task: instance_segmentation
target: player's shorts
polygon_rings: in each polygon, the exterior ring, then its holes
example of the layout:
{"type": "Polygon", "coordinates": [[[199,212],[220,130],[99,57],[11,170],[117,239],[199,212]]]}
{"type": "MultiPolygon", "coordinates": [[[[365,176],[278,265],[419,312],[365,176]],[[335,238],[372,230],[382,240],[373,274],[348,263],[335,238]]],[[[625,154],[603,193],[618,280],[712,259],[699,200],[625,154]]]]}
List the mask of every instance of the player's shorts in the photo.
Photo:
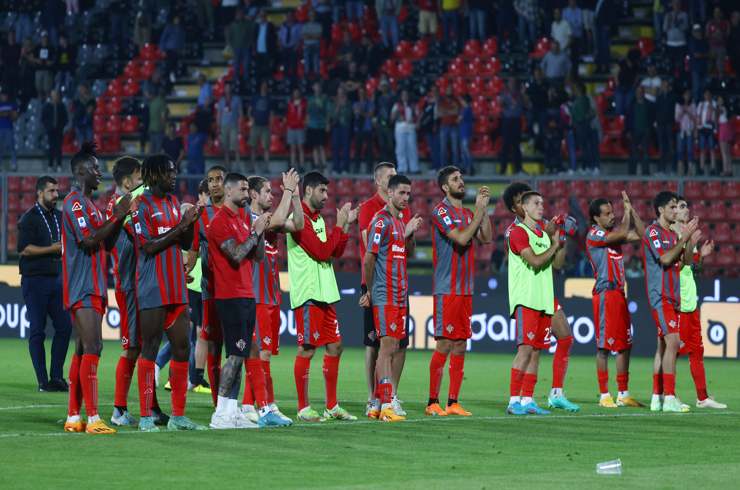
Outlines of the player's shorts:
{"type": "Polygon", "coordinates": [[[94,295],[89,295],[72,305],[69,310],[73,323],[75,320],[76,312],[80,309],[87,308],[91,308],[97,312],[102,317],[104,316],[107,304],[106,298],[94,295]]]}
{"type": "Polygon", "coordinates": [[[203,311],[201,334],[200,336],[202,340],[211,341],[218,343],[223,342],[223,333],[222,326],[217,309],[215,305],[215,300],[211,298],[203,300],[202,312],[203,311]]]}
{"type": "Polygon", "coordinates": [[[166,313],[164,324],[164,330],[167,330],[173,326],[176,322],[183,314],[187,314],[188,308],[188,304],[172,304],[168,305],[164,305],[166,313]]]}
{"type": "Polygon", "coordinates": [[[120,314],[120,341],[124,350],[140,347],[140,339],[138,309],[138,304],[135,291],[116,291],[115,296],[120,314]]]}
{"type": "Polygon", "coordinates": [[[280,306],[276,304],[256,304],[256,320],[255,333],[256,339],[259,341],[260,351],[268,351],[275,355],[279,354],[279,337],[281,321],[280,316],[280,306]]]}
{"type": "Polygon", "coordinates": [[[444,338],[452,340],[468,340],[472,335],[471,321],[472,313],[472,296],[454,295],[435,295],[434,300],[433,313],[435,338],[444,338]]]}
{"type": "Polygon", "coordinates": [[[248,357],[254,333],[256,318],[256,306],[254,298],[233,298],[229,299],[221,299],[215,300],[215,306],[222,321],[224,345],[227,355],[234,355],[242,357],[248,357]]]}
{"type": "Polygon", "coordinates": [[[622,290],[607,290],[593,295],[592,301],[597,348],[618,352],[630,349],[632,345],[632,341],[630,329],[630,317],[625,296],[622,290]]]}
{"type": "Polygon", "coordinates": [[[517,338],[517,346],[522,345],[529,345],[536,349],[540,350],[549,348],[550,340],[550,332],[552,317],[544,312],[535,310],[522,306],[518,306],[514,312],[514,316],[516,324],[517,338]]]}
{"type": "Polygon", "coordinates": [[[680,345],[679,354],[684,355],[693,352],[701,352],[703,349],[703,343],[701,326],[699,309],[698,308],[692,312],[679,312],[679,323],[680,345]]]}
{"type": "MultiPolygon", "coordinates": [[[[380,345],[378,337],[375,330],[375,326],[372,308],[362,308],[363,312],[363,317],[364,331],[363,342],[366,347],[371,347],[378,349],[380,345]]],[[[408,315],[406,315],[405,330],[405,336],[399,341],[399,348],[404,349],[408,347],[409,343],[409,337],[410,319],[408,315]]],[[[361,289],[363,294],[367,291],[366,286],[362,285],[361,289]]],[[[407,312],[408,310],[408,302],[407,304],[407,312]]]]}
{"type": "Polygon", "coordinates": [[[296,320],[298,345],[309,345],[317,347],[341,341],[341,335],[339,331],[339,326],[334,305],[323,303],[306,302],[303,306],[299,307],[294,310],[294,316],[296,320]]]}
{"type": "Polygon", "coordinates": [[[383,305],[381,306],[373,306],[372,311],[376,335],[377,339],[386,336],[400,340],[407,338],[406,326],[407,316],[407,310],[406,306],[383,305]]]}
{"type": "Polygon", "coordinates": [[[680,334],[679,324],[679,313],[671,303],[663,303],[657,308],[651,310],[657,329],[659,338],[669,334],[680,334]]]}

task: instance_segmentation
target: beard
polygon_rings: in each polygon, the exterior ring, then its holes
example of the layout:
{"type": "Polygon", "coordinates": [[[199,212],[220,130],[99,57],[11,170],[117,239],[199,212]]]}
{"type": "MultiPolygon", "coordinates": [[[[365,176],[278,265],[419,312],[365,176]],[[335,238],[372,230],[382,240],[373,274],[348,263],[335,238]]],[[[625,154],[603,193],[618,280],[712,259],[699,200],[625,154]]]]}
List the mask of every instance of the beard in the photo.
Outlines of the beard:
{"type": "Polygon", "coordinates": [[[449,192],[450,196],[456,199],[463,199],[465,196],[465,191],[454,191],[450,190],[449,192]]]}

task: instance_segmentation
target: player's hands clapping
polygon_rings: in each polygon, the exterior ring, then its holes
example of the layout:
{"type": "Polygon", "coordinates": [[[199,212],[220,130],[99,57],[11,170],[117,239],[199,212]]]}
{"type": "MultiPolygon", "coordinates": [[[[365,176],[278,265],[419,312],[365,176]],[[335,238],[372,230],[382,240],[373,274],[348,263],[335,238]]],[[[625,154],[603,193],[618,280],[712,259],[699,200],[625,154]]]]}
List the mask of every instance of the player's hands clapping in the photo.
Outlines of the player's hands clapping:
{"type": "Polygon", "coordinates": [[[626,192],[623,190],[621,194],[622,194],[623,203],[624,211],[625,214],[631,213],[633,208],[630,200],[626,192]]]}
{"type": "Polygon", "coordinates": [[[199,203],[185,210],[183,214],[182,213],[181,223],[183,226],[188,227],[194,223],[199,219],[201,212],[203,208],[199,203]]]}
{"type": "Polygon", "coordinates": [[[704,242],[700,249],[700,256],[703,258],[711,254],[714,250],[714,244],[713,240],[709,240],[704,242]]]}
{"type": "Polygon", "coordinates": [[[271,217],[271,213],[268,212],[261,215],[254,221],[253,225],[253,229],[256,234],[261,235],[269,225],[271,217]]]}
{"type": "Polygon", "coordinates": [[[337,219],[336,224],[340,227],[344,227],[349,221],[349,215],[351,208],[351,203],[345,203],[342,207],[337,210],[337,219]]]}
{"type": "Polygon", "coordinates": [[[364,308],[370,308],[371,306],[371,294],[369,290],[367,292],[361,295],[359,302],[359,306],[363,307],[364,308]]]}
{"type": "Polygon", "coordinates": [[[358,206],[353,209],[350,209],[349,213],[348,214],[348,224],[351,224],[358,220],[359,212],[359,206],[358,206]]]}
{"type": "Polygon", "coordinates": [[[478,191],[476,198],[476,202],[475,204],[477,208],[481,208],[485,209],[488,205],[490,201],[490,189],[486,186],[481,186],[478,191]]]}
{"type": "Polygon", "coordinates": [[[698,217],[694,217],[694,218],[690,220],[687,224],[682,227],[681,231],[684,242],[686,242],[691,239],[692,235],[698,230],[699,222],[698,217]]]}
{"type": "Polygon", "coordinates": [[[121,220],[131,211],[132,207],[132,197],[131,193],[127,193],[121,197],[115,205],[113,209],[113,213],[117,220],[121,220]]]}
{"type": "Polygon", "coordinates": [[[293,167],[286,172],[282,172],[282,191],[288,190],[292,192],[294,196],[297,195],[297,186],[300,181],[300,177],[297,171],[293,167]]]}
{"type": "Polygon", "coordinates": [[[406,226],[406,232],[407,237],[416,232],[420,227],[424,219],[417,214],[410,219],[410,220],[406,226]]]}

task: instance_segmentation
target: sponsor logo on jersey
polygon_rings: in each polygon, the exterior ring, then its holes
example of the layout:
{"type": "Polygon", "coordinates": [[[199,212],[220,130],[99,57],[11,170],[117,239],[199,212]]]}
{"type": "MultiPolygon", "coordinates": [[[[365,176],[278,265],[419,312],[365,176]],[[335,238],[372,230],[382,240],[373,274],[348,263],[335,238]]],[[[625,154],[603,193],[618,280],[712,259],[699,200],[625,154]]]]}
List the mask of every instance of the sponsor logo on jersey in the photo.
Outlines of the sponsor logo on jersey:
{"type": "Polygon", "coordinates": [[[405,247],[399,246],[395,244],[393,244],[392,247],[392,252],[397,253],[405,253],[405,247]]]}
{"type": "Polygon", "coordinates": [[[603,230],[599,230],[597,231],[596,232],[596,236],[603,237],[605,236],[605,232],[603,230]]]}
{"type": "Polygon", "coordinates": [[[247,346],[247,344],[244,339],[240,339],[236,342],[236,346],[240,351],[244,351],[247,346]]]}
{"type": "Polygon", "coordinates": [[[452,222],[452,221],[449,216],[444,216],[443,221],[446,225],[451,226],[452,222]]]}
{"type": "Polygon", "coordinates": [[[653,241],[653,244],[655,248],[659,249],[661,248],[661,244],[659,239],[658,241],[657,239],[653,241]]]}
{"type": "Polygon", "coordinates": [[[375,244],[379,244],[381,239],[381,234],[379,233],[375,233],[373,237],[373,241],[375,244]]]}

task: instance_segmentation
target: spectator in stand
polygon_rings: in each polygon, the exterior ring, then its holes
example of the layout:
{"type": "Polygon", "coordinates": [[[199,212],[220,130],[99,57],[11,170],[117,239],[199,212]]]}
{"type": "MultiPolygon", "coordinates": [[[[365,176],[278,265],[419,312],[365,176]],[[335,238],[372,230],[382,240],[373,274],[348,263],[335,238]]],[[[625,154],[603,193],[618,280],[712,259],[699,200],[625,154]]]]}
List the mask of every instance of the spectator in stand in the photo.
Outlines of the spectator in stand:
{"type": "Polygon", "coordinates": [[[436,35],[438,27],[437,15],[438,9],[438,0],[417,0],[416,4],[419,11],[418,28],[418,35],[420,39],[434,39],[436,35]]]}
{"type": "Polygon", "coordinates": [[[648,63],[647,69],[648,73],[646,77],[642,79],[640,85],[644,90],[644,94],[645,98],[650,104],[654,104],[656,102],[661,86],[661,79],[657,72],[655,64],[652,61],[648,63]]]}
{"type": "Polygon", "coordinates": [[[245,11],[244,9],[239,7],[239,0],[221,0],[220,4],[219,15],[222,25],[225,25],[235,19],[236,13],[238,10],[245,11]]]}
{"type": "Polygon", "coordinates": [[[440,0],[441,15],[443,38],[445,42],[452,46],[456,46],[458,50],[461,45],[462,38],[461,31],[461,0],[440,0]]]}
{"type": "Polygon", "coordinates": [[[320,65],[320,43],[322,36],[322,27],[320,23],[316,22],[316,14],[314,10],[310,10],[308,14],[308,22],[303,24],[301,31],[303,46],[305,73],[309,78],[315,78],[319,75],[320,65]]]}
{"type": "Polygon", "coordinates": [[[179,58],[181,53],[185,47],[185,31],[180,22],[180,16],[175,13],[170,21],[165,27],[160,38],[159,46],[166,56],[166,61],[165,63],[167,75],[170,83],[175,83],[177,77],[179,58]]]}
{"type": "Polygon", "coordinates": [[[475,171],[470,147],[473,134],[474,116],[472,109],[472,98],[467,94],[462,97],[461,102],[462,109],[461,114],[461,119],[459,125],[460,149],[461,170],[468,175],[474,175],[475,171]]]}
{"type": "Polygon", "coordinates": [[[629,175],[649,175],[649,164],[647,159],[650,140],[650,132],[652,127],[651,112],[649,105],[644,96],[644,87],[638,87],[636,94],[636,99],[630,111],[628,119],[629,134],[631,139],[631,145],[629,167],[629,175]],[[638,157],[640,166],[638,167],[638,157]]]}
{"type": "Polygon", "coordinates": [[[550,37],[559,43],[560,47],[563,52],[569,52],[571,44],[572,30],[568,21],[563,18],[561,10],[558,8],[553,9],[553,19],[550,31],[550,37]]]}
{"type": "Polygon", "coordinates": [[[56,88],[63,93],[69,93],[73,85],[73,74],[77,68],[76,57],[76,47],[70,46],[69,41],[66,35],[62,33],[59,37],[59,45],[56,58],[56,71],[57,69],[55,84],[56,88]]]}
{"type": "Polygon", "coordinates": [[[596,52],[595,60],[596,66],[596,73],[607,73],[610,71],[611,59],[611,34],[612,26],[617,22],[617,10],[615,4],[616,0],[598,0],[594,9],[594,33],[596,52]]]}
{"type": "Polygon", "coordinates": [[[244,10],[240,8],[235,10],[235,16],[233,21],[227,28],[225,34],[226,43],[231,49],[233,53],[233,62],[235,79],[240,82],[240,91],[245,91],[250,74],[252,54],[256,37],[256,30],[255,25],[252,19],[245,17],[244,10]]]}
{"type": "Polygon", "coordinates": [[[672,71],[674,75],[683,71],[684,58],[687,48],[687,39],[689,27],[689,22],[687,14],[682,9],[681,4],[681,0],[672,0],[672,10],[665,15],[663,23],[663,31],[665,32],[667,53],[672,67],[672,71]]]}
{"type": "Polygon", "coordinates": [[[278,33],[278,38],[281,61],[285,69],[285,75],[290,78],[295,78],[298,60],[301,36],[301,24],[295,21],[295,16],[292,10],[286,16],[286,21],[282,24],[278,33]]]}
{"type": "Polygon", "coordinates": [[[661,87],[656,100],[655,107],[655,128],[657,136],[657,141],[660,152],[660,163],[658,171],[661,174],[674,172],[673,165],[674,160],[673,149],[674,139],[673,130],[675,114],[676,98],[667,79],[663,79],[661,83],[661,87]]]}
{"type": "Polygon", "coordinates": [[[583,83],[580,81],[574,84],[574,97],[571,112],[577,146],[580,150],[582,159],[581,164],[581,169],[585,172],[591,171],[596,175],[598,171],[596,140],[592,123],[595,116],[596,115],[583,83]]]}
{"type": "Polygon", "coordinates": [[[491,7],[491,2],[488,0],[467,0],[467,4],[469,20],[469,39],[477,39],[482,42],[486,40],[487,36],[486,28],[487,16],[487,12],[491,7]]]}
{"type": "Polygon", "coordinates": [[[689,46],[690,58],[691,85],[694,98],[698,100],[703,92],[708,78],[709,58],[709,44],[704,37],[702,27],[698,24],[694,24],[692,31],[692,35],[689,46]]]}
{"type": "Polygon", "coordinates": [[[697,106],[697,120],[700,162],[700,172],[706,176],[711,175],[716,173],[715,148],[716,150],[715,132],[717,128],[718,116],[718,111],[716,102],[714,101],[710,90],[706,89],[703,94],[703,99],[697,106]],[[707,167],[706,162],[707,153],[709,154],[711,167],[707,167]]]}
{"type": "Polygon", "coordinates": [[[566,96],[559,106],[560,126],[562,127],[568,152],[568,157],[570,165],[568,172],[569,175],[573,175],[577,169],[577,150],[575,134],[575,130],[571,113],[572,109],[571,101],[566,96]]]}
{"type": "Polygon", "coordinates": [[[50,99],[43,107],[41,121],[48,138],[48,165],[50,171],[54,171],[55,164],[57,172],[61,172],[62,160],[62,146],[64,131],[68,121],[67,109],[61,99],[58,90],[51,90],[50,99]]]}
{"type": "Polygon", "coordinates": [[[353,58],[359,65],[373,68],[380,66],[385,58],[382,47],[379,43],[374,43],[370,37],[363,33],[360,46],[356,48],[353,58]]]}
{"type": "Polygon", "coordinates": [[[232,87],[228,82],[224,87],[224,96],[219,100],[217,109],[221,140],[221,145],[226,165],[230,170],[231,154],[232,150],[235,154],[236,168],[240,167],[240,152],[238,135],[239,129],[242,125],[243,111],[241,98],[232,94],[232,87]]]}
{"type": "Polygon", "coordinates": [[[11,171],[17,171],[17,160],[15,147],[14,130],[14,124],[17,117],[17,106],[13,101],[9,100],[8,93],[0,86],[0,170],[4,169],[3,162],[6,156],[10,154],[10,164],[8,168],[11,171]]]}
{"type": "Polygon", "coordinates": [[[720,7],[716,6],[713,11],[713,18],[706,24],[706,38],[709,42],[710,54],[711,59],[715,66],[717,75],[721,78],[724,74],[724,64],[727,51],[726,47],[730,32],[730,23],[724,17],[720,7]]]}
{"type": "Polygon", "coordinates": [[[204,138],[207,140],[212,134],[214,118],[212,99],[206,99],[203,104],[196,105],[196,108],[193,120],[199,133],[203,134],[204,138]]]}
{"type": "Polygon", "coordinates": [[[344,89],[340,86],[335,97],[330,106],[329,115],[329,123],[331,130],[331,143],[333,166],[333,171],[338,174],[349,173],[349,165],[350,149],[352,144],[351,135],[353,120],[353,108],[351,103],[348,99],[344,89]]]}
{"type": "Polygon", "coordinates": [[[357,22],[361,21],[364,16],[364,1],[360,0],[346,0],[346,16],[348,21],[353,22],[357,21],[357,22]]]}
{"type": "Polygon", "coordinates": [[[254,172],[260,173],[256,165],[256,156],[258,143],[261,147],[263,152],[264,164],[264,172],[269,172],[270,150],[270,139],[271,141],[270,128],[272,114],[268,81],[262,81],[260,85],[260,94],[253,96],[248,112],[248,116],[250,120],[250,131],[249,140],[251,160],[251,167],[254,172]]]}
{"type": "Polygon", "coordinates": [[[50,42],[55,48],[58,44],[60,31],[65,18],[66,12],[65,4],[60,0],[45,0],[41,6],[39,19],[41,27],[43,30],[49,33],[50,42]]]}
{"type": "Polygon", "coordinates": [[[342,86],[350,102],[353,103],[358,100],[358,92],[361,87],[363,87],[364,80],[359,73],[357,63],[353,61],[350,61],[348,67],[348,71],[343,81],[342,86]]]}
{"type": "Polygon", "coordinates": [[[36,7],[33,2],[16,2],[14,8],[16,11],[16,19],[14,24],[15,34],[15,38],[22,43],[28,38],[30,38],[33,34],[34,25],[30,17],[35,14],[35,9],[36,7]]]}
{"type": "Polygon", "coordinates": [[[732,159],[730,151],[730,147],[734,138],[734,131],[727,107],[723,96],[718,96],[718,137],[721,157],[722,159],[722,170],[721,175],[724,177],[733,177],[732,163],[732,159]]]}
{"type": "Polygon", "coordinates": [[[212,86],[204,72],[200,72],[198,75],[198,80],[199,92],[197,102],[198,105],[205,105],[209,104],[213,98],[212,86]]]}
{"type": "Polygon", "coordinates": [[[424,103],[419,123],[419,128],[423,135],[427,144],[432,164],[432,170],[435,172],[441,168],[441,161],[440,154],[441,146],[439,136],[439,125],[435,115],[437,111],[437,105],[439,98],[439,90],[437,86],[433,85],[424,103]]]}
{"type": "Polygon", "coordinates": [[[656,45],[662,41],[663,28],[664,16],[669,4],[669,0],[653,0],[653,18],[654,40],[656,45]]]}
{"type": "Polygon", "coordinates": [[[169,116],[167,105],[161,91],[148,94],[148,99],[149,125],[148,129],[149,137],[149,153],[158,153],[161,151],[164,134],[165,125],[169,116]]]}
{"type": "Polygon", "coordinates": [[[56,51],[50,43],[48,32],[42,32],[40,45],[35,48],[32,57],[32,62],[35,69],[35,86],[38,97],[42,99],[45,98],[53,87],[54,75],[54,69],[56,65],[56,51]]]}
{"type": "Polygon", "coordinates": [[[570,50],[572,65],[577,67],[581,53],[585,50],[583,48],[586,38],[584,28],[584,13],[582,9],[578,7],[577,0],[568,0],[568,6],[562,11],[562,16],[569,25],[571,32],[571,37],[570,50]]]}
{"type": "MultiPolygon", "coordinates": [[[[178,169],[185,156],[183,141],[182,137],[176,132],[176,127],[174,122],[167,122],[166,129],[162,144],[162,153],[167,154],[178,169]]],[[[188,173],[196,173],[188,165],[188,173]]]]}
{"type": "Polygon", "coordinates": [[[306,141],[307,102],[298,88],[294,88],[292,92],[292,97],[288,104],[286,118],[287,130],[286,141],[290,149],[290,162],[291,168],[297,168],[299,173],[303,173],[305,159],[304,150],[304,145],[306,141]]]}
{"type": "Polygon", "coordinates": [[[694,140],[696,136],[697,120],[696,107],[692,100],[691,91],[687,88],[683,93],[682,101],[675,106],[675,120],[678,124],[679,128],[677,136],[677,172],[679,176],[683,176],[685,172],[690,175],[694,174],[693,170],[694,140]]]}
{"type": "Polygon", "coordinates": [[[354,120],[354,132],[355,152],[353,173],[366,174],[372,169],[374,156],[374,135],[373,130],[374,108],[374,104],[372,100],[366,96],[366,89],[361,85],[358,90],[358,100],[353,104],[354,120]]]}
{"type": "MultiPolygon", "coordinates": [[[[199,131],[195,123],[191,123],[189,126],[189,133],[187,139],[187,162],[188,174],[193,175],[203,175],[205,172],[205,164],[204,149],[207,139],[207,135],[199,131]]],[[[196,183],[196,180],[189,180],[189,183],[196,183]]]]}
{"type": "Polygon", "coordinates": [[[326,168],[326,160],[325,147],[329,121],[329,107],[330,103],[327,96],[322,93],[321,83],[317,81],[313,83],[312,87],[313,93],[308,99],[307,106],[307,130],[306,135],[307,149],[312,152],[312,156],[314,169],[321,171],[326,168]]]}
{"type": "Polygon", "coordinates": [[[144,11],[139,11],[136,16],[134,23],[133,38],[133,42],[137,49],[137,52],[141,50],[144,45],[151,42],[151,31],[152,29],[150,15],[144,11]]]}
{"type": "Polygon", "coordinates": [[[259,4],[262,3],[262,4],[267,3],[262,0],[243,0],[241,5],[239,9],[243,11],[245,15],[245,17],[254,20],[258,16],[260,8],[259,4]]]}
{"type": "Polygon", "coordinates": [[[518,17],[518,28],[519,40],[525,47],[528,51],[536,44],[538,33],[537,25],[538,19],[538,8],[536,0],[514,0],[514,8],[518,17]]]}
{"type": "Polygon", "coordinates": [[[21,46],[16,42],[15,31],[10,28],[7,35],[7,44],[2,46],[0,58],[2,62],[3,69],[0,72],[0,85],[13,99],[18,92],[19,81],[20,77],[17,69],[9,67],[18,67],[21,62],[21,46]]]}
{"type": "Polygon", "coordinates": [[[79,14],[79,1],[77,0],[65,0],[65,4],[67,9],[67,16],[72,17],[73,17],[78,14],[79,14]]]}
{"type": "Polygon", "coordinates": [[[535,147],[542,150],[542,140],[545,128],[545,121],[548,97],[548,86],[545,80],[543,71],[540,66],[535,66],[533,70],[533,78],[526,88],[526,92],[525,105],[527,109],[527,119],[530,135],[535,136],[535,147]]]}
{"type": "Polygon", "coordinates": [[[82,145],[82,142],[93,141],[93,118],[96,105],[94,97],[87,84],[82,83],[78,87],[78,96],[73,103],[73,124],[76,140],[78,145],[82,145]]]}
{"type": "Polygon", "coordinates": [[[380,83],[378,92],[376,94],[374,103],[375,109],[375,129],[378,140],[379,158],[384,161],[393,161],[394,157],[394,137],[391,116],[391,111],[395,102],[393,94],[390,91],[390,85],[387,79],[383,78],[380,83]]]}
{"type": "Polygon", "coordinates": [[[255,57],[257,73],[257,79],[260,81],[271,78],[273,69],[273,62],[277,55],[277,51],[275,26],[268,20],[266,10],[261,8],[258,15],[255,31],[255,57]]]}
{"type": "Polygon", "coordinates": [[[730,31],[727,44],[728,48],[728,52],[732,67],[736,77],[740,75],[740,11],[733,11],[731,15],[730,24],[730,31]]]}
{"type": "Polygon", "coordinates": [[[200,32],[202,32],[205,38],[211,40],[213,39],[215,32],[215,23],[213,5],[212,0],[193,0],[191,5],[188,6],[195,12],[197,22],[197,26],[200,32]]]}
{"type": "Polygon", "coordinates": [[[32,97],[37,95],[34,89],[35,85],[34,52],[34,48],[30,38],[23,41],[20,53],[20,61],[18,66],[17,91],[18,98],[20,99],[20,107],[25,107],[32,97]]]}
{"type": "Polygon", "coordinates": [[[399,28],[398,17],[401,7],[401,0],[375,0],[375,7],[379,20],[381,35],[383,43],[386,48],[393,49],[398,45],[399,39],[399,28]]]}
{"type": "Polygon", "coordinates": [[[417,120],[414,105],[410,103],[408,90],[401,90],[400,99],[395,103],[391,112],[391,118],[395,125],[394,133],[395,137],[396,159],[399,173],[404,174],[410,173],[415,174],[419,173],[418,151],[416,129],[416,122],[417,120]]]}
{"type": "Polygon", "coordinates": [[[500,96],[501,116],[501,122],[500,126],[502,142],[500,157],[500,168],[499,173],[505,176],[510,158],[513,164],[513,173],[518,174],[523,173],[522,164],[522,158],[520,146],[521,140],[521,119],[524,109],[523,94],[515,78],[510,78],[505,89],[500,96]]]}
{"type": "Polygon", "coordinates": [[[313,0],[314,9],[316,14],[316,20],[321,24],[322,30],[322,39],[327,43],[331,43],[331,33],[333,21],[333,9],[331,4],[331,0],[313,0]]]}
{"type": "Polygon", "coordinates": [[[109,24],[108,39],[112,48],[114,57],[120,57],[124,47],[128,46],[127,38],[128,36],[128,18],[130,3],[122,1],[118,1],[109,3],[105,13],[109,24]]]}
{"type": "Polygon", "coordinates": [[[558,41],[551,41],[550,49],[541,60],[541,67],[548,82],[560,86],[571,71],[571,62],[567,54],[561,50],[560,45],[558,41]]]}
{"type": "Polygon", "coordinates": [[[615,101],[616,111],[618,115],[625,116],[634,99],[638,72],[638,66],[640,54],[637,49],[631,49],[624,58],[620,61],[618,66],[617,81],[615,92],[615,101]]]}
{"type": "Polygon", "coordinates": [[[461,107],[458,99],[453,93],[453,85],[448,83],[445,94],[437,103],[437,112],[436,117],[439,121],[440,135],[440,152],[441,166],[455,165],[459,164],[459,131],[458,126],[460,119],[460,111],[461,107]]]}

